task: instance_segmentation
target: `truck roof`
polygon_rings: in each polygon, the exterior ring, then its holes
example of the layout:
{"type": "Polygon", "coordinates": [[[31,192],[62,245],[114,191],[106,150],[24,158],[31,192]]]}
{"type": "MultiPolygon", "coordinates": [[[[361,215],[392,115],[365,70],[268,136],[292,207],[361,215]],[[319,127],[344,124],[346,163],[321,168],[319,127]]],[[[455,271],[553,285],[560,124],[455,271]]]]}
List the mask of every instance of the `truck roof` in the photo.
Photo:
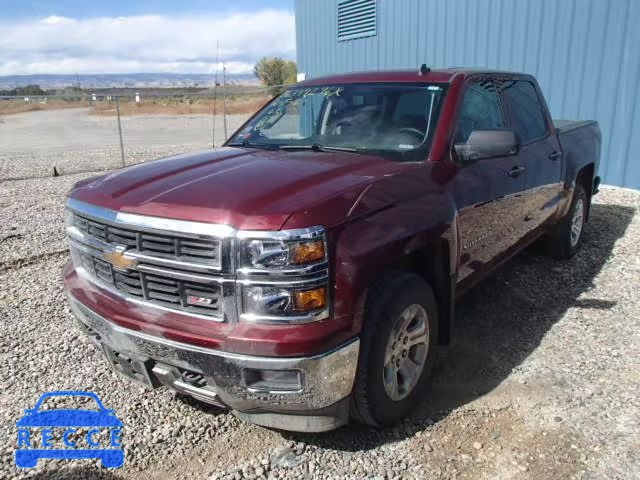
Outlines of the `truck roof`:
{"type": "Polygon", "coordinates": [[[420,73],[418,68],[409,70],[391,70],[359,72],[342,74],[310,79],[297,84],[297,86],[313,86],[331,84],[368,83],[384,82],[411,83],[451,83],[456,76],[460,75],[464,77],[474,74],[497,74],[511,76],[522,76],[522,73],[454,67],[456,68],[433,69],[424,74],[420,73]]]}

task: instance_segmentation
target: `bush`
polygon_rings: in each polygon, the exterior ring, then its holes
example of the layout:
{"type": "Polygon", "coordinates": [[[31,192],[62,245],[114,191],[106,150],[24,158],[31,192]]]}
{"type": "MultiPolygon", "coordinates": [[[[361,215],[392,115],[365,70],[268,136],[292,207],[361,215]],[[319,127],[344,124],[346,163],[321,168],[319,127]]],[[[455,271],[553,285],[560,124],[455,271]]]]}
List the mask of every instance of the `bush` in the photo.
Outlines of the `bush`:
{"type": "Polygon", "coordinates": [[[270,87],[269,92],[274,96],[279,95],[285,89],[280,85],[296,83],[297,66],[295,62],[276,57],[263,57],[254,67],[254,75],[259,78],[265,86],[270,87]]]}

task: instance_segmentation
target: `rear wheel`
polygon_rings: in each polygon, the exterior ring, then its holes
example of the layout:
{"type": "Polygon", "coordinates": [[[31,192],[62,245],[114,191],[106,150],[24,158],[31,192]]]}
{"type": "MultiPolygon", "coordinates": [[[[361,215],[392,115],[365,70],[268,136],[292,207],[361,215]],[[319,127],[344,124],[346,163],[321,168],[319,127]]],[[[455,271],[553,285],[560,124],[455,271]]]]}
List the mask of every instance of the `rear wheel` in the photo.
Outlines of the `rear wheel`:
{"type": "Polygon", "coordinates": [[[436,301],[431,287],[418,276],[410,273],[399,272],[388,275],[371,290],[367,301],[366,318],[363,327],[361,352],[352,400],[352,416],[358,421],[374,426],[388,425],[406,416],[424,391],[434,357],[438,315],[436,301]]]}
{"type": "Polygon", "coordinates": [[[581,245],[585,219],[588,206],[586,193],[582,185],[576,184],[571,205],[565,217],[557,224],[547,240],[547,248],[549,252],[554,258],[561,259],[567,259],[573,257],[581,245]]]}

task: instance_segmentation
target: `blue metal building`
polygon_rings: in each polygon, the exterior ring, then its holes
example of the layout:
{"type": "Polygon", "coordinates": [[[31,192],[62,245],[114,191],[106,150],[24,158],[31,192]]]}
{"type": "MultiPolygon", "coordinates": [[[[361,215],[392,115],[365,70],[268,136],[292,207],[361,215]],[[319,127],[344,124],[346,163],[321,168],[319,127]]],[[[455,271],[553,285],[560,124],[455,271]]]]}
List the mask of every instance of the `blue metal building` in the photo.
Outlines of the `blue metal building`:
{"type": "Polygon", "coordinates": [[[605,183],[640,189],[640,34],[640,0],[295,0],[298,72],[309,78],[343,72],[403,68],[418,68],[423,62],[432,67],[460,66],[522,71],[536,75],[546,96],[554,118],[599,120],[603,135],[601,174],[605,183]]]}

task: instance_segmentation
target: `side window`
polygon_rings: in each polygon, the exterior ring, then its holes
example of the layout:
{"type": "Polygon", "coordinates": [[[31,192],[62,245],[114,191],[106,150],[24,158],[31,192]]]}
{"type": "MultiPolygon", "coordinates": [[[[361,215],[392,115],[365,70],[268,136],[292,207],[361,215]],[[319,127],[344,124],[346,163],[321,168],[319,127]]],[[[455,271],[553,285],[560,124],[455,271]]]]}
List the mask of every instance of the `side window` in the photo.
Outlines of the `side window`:
{"type": "Polygon", "coordinates": [[[473,130],[481,130],[505,128],[506,124],[505,119],[500,103],[499,97],[493,84],[488,82],[472,83],[465,92],[458,120],[455,137],[455,143],[465,143],[473,130]]]}
{"type": "Polygon", "coordinates": [[[502,95],[510,115],[512,125],[519,135],[521,142],[526,143],[545,136],[547,132],[547,126],[543,109],[537,92],[533,84],[527,81],[516,81],[507,83],[502,85],[502,95]]]}

